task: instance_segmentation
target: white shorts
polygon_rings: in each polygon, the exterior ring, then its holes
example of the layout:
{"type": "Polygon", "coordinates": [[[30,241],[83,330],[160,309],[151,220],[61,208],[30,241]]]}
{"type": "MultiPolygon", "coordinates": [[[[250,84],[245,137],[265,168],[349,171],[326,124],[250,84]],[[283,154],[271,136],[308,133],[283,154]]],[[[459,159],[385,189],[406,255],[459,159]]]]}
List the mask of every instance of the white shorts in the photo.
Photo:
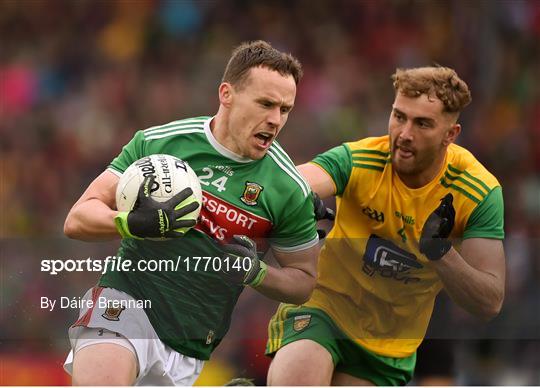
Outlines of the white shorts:
{"type": "Polygon", "coordinates": [[[99,305],[98,300],[105,300],[134,301],[133,297],[121,291],[111,288],[94,287],[87,292],[83,298],[84,301],[94,301],[92,308],[89,302],[81,309],[79,319],[68,331],[72,349],[69,354],[64,364],[64,369],[71,375],[73,368],[73,358],[75,353],[86,346],[101,343],[113,343],[124,347],[133,352],[137,360],[137,378],[134,385],[170,385],[189,386],[193,384],[200,374],[204,363],[203,361],[177,352],[162,342],[153,328],[143,308],[132,307],[114,308],[99,305]]]}

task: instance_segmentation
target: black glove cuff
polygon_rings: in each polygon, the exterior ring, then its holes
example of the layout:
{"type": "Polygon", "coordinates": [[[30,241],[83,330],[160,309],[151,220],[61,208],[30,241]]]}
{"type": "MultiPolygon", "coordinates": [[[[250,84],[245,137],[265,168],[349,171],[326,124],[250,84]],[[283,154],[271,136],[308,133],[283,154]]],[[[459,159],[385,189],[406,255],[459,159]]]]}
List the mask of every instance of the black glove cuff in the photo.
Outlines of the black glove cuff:
{"type": "Polygon", "coordinates": [[[438,241],[433,241],[432,246],[427,249],[424,253],[429,260],[434,261],[440,260],[447,252],[451,249],[452,245],[450,241],[445,239],[442,239],[438,241]]]}

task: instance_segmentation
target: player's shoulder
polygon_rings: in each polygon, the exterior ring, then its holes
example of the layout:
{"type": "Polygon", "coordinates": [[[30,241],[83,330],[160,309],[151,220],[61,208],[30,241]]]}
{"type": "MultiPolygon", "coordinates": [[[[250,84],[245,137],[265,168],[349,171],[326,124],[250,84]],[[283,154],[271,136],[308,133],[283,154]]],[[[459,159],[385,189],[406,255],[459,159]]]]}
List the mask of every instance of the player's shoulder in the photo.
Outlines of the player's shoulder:
{"type": "Polygon", "coordinates": [[[188,118],[170,122],[166,124],[154,126],[141,131],[144,141],[149,142],[159,140],[170,140],[180,136],[199,134],[204,134],[204,128],[205,122],[211,118],[210,116],[201,116],[199,117],[188,118]]]}
{"type": "Polygon", "coordinates": [[[386,136],[364,138],[357,141],[345,143],[344,144],[350,151],[353,170],[358,171],[366,171],[377,175],[385,170],[386,165],[390,163],[391,159],[390,155],[389,136],[385,135],[386,136]]]}
{"type": "Polygon", "coordinates": [[[491,189],[500,185],[500,184],[496,177],[484,166],[476,158],[469,150],[456,144],[451,144],[449,148],[449,154],[447,166],[449,171],[455,174],[464,175],[474,180],[474,181],[479,180],[491,189]]]}
{"type": "Polygon", "coordinates": [[[390,150],[389,135],[377,137],[369,137],[361,139],[356,141],[343,143],[350,150],[352,154],[365,153],[375,155],[382,155],[388,157],[390,154],[390,150]]]}
{"type": "Polygon", "coordinates": [[[472,199],[475,198],[481,201],[495,188],[501,186],[496,177],[484,166],[480,163],[472,153],[465,148],[455,144],[451,144],[448,149],[446,168],[444,175],[441,179],[441,183],[445,186],[452,186],[459,189],[458,191],[472,199]]]}
{"type": "Polygon", "coordinates": [[[310,186],[296,168],[294,163],[289,156],[277,141],[274,141],[268,150],[265,160],[267,164],[272,166],[272,184],[281,189],[286,190],[292,193],[296,192],[300,193],[305,197],[307,197],[311,190],[310,186]]]}

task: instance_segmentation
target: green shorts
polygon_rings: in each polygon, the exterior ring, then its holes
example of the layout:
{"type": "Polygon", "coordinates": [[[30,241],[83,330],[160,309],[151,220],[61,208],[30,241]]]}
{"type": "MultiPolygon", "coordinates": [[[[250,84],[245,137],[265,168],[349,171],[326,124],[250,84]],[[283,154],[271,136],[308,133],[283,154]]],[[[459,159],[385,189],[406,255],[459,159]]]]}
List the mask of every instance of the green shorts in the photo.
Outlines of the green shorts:
{"type": "Polygon", "coordinates": [[[266,354],[272,356],[282,347],[292,342],[303,339],[310,339],[320,344],[331,354],[336,371],[370,381],[379,386],[394,386],[407,384],[412,378],[416,361],[416,353],[406,358],[397,358],[378,355],[366,349],[353,341],[337,327],[329,316],[323,310],[291,305],[281,304],[269,324],[269,337],[266,349],[266,354]]]}

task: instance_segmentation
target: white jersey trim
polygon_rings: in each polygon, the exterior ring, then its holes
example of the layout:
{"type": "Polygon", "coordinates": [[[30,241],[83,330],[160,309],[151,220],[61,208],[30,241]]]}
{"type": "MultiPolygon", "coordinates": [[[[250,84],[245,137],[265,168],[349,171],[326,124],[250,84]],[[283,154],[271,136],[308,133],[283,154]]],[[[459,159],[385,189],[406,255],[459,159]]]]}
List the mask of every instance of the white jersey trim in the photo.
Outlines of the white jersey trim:
{"type": "Polygon", "coordinates": [[[153,140],[167,137],[175,135],[183,134],[196,133],[204,133],[204,130],[201,128],[198,129],[194,128],[192,129],[182,129],[174,130],[174,131],[161,134],[154,135],[150,135],[145,138],[146,141],[151,140],[153,140]]]}
{"type": "Polygon", "coordinates": [[[281,169],[293,179],[300,187],[304,195],[304,197],[307,197],[309,193],[305,186],[303,184],[302,180],[285,167],[279,159],[278,161],[278,157],[277,155],[273,153],[271,149],[269,149],[267,153],[281,169]]]}
{"type": "Polygon", "coordinates": [[[270,148],[276,152],[276,155],[286,162],[291,169],[291,172],[297,176],[303,182],[304,186],[307,190],[309,193],[311,190],[311,188],[309,184],[302,175],[297,169],[294,163],[289,156],[277,141],[275,141],[270,148]]]}
{"type": "Polygon", "coordinates": [[[239,155],[231,151],[218,142],[214,136],[212,132],[210,127],[210,123],[214,118],[213,116],[204,122],[204,131],[206,135],[209,142],[217,152],[226,157],[237,162],[242,163],[246,163],[253,162],[253,160],[239,155]]]}
{"type": "Polygon", "coordinates": [[[271,244],[272,249],[281,252],[289,253],[290,252],[296,252],[310,248],[318,244],[319,242],[319,238],[317,233],[315,237],[315,238],[303,244],[291,247],[285,247],[274,244],[271,244]]]}
{"type": "Polygon", "coordinates": [[[154,127],[147,128],[143,131],[145,135],[152,135],[160,132],[164,132],[178,128],[183,127],[201,127],[208,118],[207,116],[203,116],[203,117],[187,119],[171,121],[170,123],[158,125],[152,126],[154,127]]]}
{"type": "Polygon", "coordinates": [[[117,170],[111,166],[109,166],[106,170],[111,172],[120,178],[123,174],[123,173],[117,170]]]}
{"type": "Polygon", "coordinates": [[[202,126],[205,120],[197,120],[195,121],[187,121],[185,122],[181,121],[154,127],[149,128],[143,131],[146,138],[147,137],[154,136],[162,133],[166,133],[178,130],[198,129],[203,130],[202,126]]]}

